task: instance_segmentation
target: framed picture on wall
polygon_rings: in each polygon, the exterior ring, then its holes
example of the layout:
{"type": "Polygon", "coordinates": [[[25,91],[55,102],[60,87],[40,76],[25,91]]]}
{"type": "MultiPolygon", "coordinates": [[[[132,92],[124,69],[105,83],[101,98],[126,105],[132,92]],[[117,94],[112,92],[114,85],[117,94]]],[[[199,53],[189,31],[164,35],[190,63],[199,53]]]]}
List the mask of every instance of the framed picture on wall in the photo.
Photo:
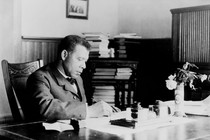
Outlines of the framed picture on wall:
{"type": "Polygon", "coordinates": [[[71,18],[84,19],[88,19],[88,10],[89,0],[67,0],[67,7],[66,14],[67,18],[71,18]]]}

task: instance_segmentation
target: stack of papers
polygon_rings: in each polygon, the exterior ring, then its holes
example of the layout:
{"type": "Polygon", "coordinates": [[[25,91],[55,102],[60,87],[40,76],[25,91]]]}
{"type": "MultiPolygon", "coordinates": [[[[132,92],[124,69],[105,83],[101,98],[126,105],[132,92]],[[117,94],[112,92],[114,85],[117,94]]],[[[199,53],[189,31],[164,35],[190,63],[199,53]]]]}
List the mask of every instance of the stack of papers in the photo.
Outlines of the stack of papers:
{"type": "MultiPolygon", "coordinates": [[[[196,121],[197,120],[185,117],[176,117],[170,116],[170,120],[162,122],[155,121],[155,123],[147,123],[143,125],[139,125],[139,127],[135,127],[135,129],[132,129],[128,127],[126,127],[115,125],[111,125],[110,120],[125,118],[127,112],[124,111],[116,113],[110,117],[92,118],[87,118],[89,119],[79,121],[79,124],[80,128],[87,128],[99,131],[118,135],[122,135],[148,130],[154,129],[165,126],[168,126],[180,124],[196,121]]],[[[206,116],[210,116],[210,102],[209,104],[210,99],[206,99],[202,101],[185,101],[184,104],[185,113],[188,114],[199,115],[206,116]]],[[[46,130],[54,130],[62,132],[63,131],[69,130],[73,130],[73,128],[70,124],[70,120],[58,120],[57,122],[53,123],[43,123],[43,127],[44,126],[46,130]]],[[[173,99],[172,101],[160,102],[160,104],[169,106],[172,112],[172,114],[175,106],[173,99]]]]}
{"type": "MultiPolygon", "coordinates": [[[[196,115],[209,116],[210,116],[210,110],[208,106],[208,104],[207,104],[202,101],[185,101],[184,104],[184,110],[186,114],[196,115]]],[[[161,104],[168,105],[170,108],[173,114],[175,106],[174,101],[175,100],[170,100],[172,101],[166,101],[161,103],[161,104]]]]}
{"type": "MultiPolygon", "coordinates": [[[[156,123],[149,125],[140,126],[135,128],[136,129],[121,126],[113,125],[110,124],[110,120],[115,119],[121,118],[125,117],[126,112],[122,111],[122,112],[117,113],[110,117],[92,118],[87,119],[85,120],[79,121],[80,127],[80,128],[84,128],[84,127],[95,130],[108,133],[119,135],[131,134],[132,133],[140,132],[142,131],[155,129],[161,127],[174,125],[192,122],[197,120],[188,118],[176,117],[174,117],[170,116],[170,121],[165,121],[164,123],[160,122],[161,123],[156,123]]],[[[69,126],[69,120],[58,120],[60,121],[50,124],[52,123],[43,123],[43,127],[44,126],[46,130],[56,130],[61,132],[62,131],[69,130],[73,130],[73,128],[70,124],[69,126]]]]}
{"type": "Polygon", "coordinates": [[[123,38],[134,39],[138,39],[143,38],[135,33],[121,33],[118,35],[114,36],[114,38],[123,38]]]}

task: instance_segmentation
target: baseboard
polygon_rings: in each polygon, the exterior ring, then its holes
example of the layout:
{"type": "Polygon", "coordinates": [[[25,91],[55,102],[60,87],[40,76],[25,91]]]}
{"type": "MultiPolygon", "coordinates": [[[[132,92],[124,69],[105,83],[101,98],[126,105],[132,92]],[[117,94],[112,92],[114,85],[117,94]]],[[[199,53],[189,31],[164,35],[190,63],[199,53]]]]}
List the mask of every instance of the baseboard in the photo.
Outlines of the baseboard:
{"type": "Polygon", "coordinates": [[[0,116],[0,124],[6,124],[10,123],[14,121],[12,116],[11,115],[8,115],[4,116],[0,116]]]}

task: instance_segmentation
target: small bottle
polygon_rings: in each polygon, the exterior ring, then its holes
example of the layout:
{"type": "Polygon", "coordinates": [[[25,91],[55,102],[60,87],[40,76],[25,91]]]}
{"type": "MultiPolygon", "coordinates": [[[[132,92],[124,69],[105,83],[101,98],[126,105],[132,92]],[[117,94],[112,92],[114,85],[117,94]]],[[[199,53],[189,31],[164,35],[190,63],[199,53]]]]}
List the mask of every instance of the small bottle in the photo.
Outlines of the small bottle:
{"type": "Polygon", "coordinates": [[[136,120],[137,118],[138,120],[138,110],[142,109],[140,102],[134,102],[133,106],[132,104],[131,113],[131,117],[136,120]]]}
{"type": "Polygon", "coordinates": [[[126,109],[126,120],[132,120],[131,113],[131,108],[129,107],[127,108],[126,109]]]}

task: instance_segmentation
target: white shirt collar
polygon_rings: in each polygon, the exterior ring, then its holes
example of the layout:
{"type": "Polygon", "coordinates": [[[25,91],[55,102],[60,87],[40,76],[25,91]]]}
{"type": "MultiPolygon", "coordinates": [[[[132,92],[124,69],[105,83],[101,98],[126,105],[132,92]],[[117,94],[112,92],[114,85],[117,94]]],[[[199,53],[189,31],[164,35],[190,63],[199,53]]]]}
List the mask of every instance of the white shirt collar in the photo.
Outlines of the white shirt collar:
{"type": "Polygon", "coordinates": [[[58,70],[64,77],[65,78],[72,78],[68,76],[58,69],[58,70]]]}

